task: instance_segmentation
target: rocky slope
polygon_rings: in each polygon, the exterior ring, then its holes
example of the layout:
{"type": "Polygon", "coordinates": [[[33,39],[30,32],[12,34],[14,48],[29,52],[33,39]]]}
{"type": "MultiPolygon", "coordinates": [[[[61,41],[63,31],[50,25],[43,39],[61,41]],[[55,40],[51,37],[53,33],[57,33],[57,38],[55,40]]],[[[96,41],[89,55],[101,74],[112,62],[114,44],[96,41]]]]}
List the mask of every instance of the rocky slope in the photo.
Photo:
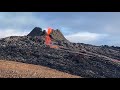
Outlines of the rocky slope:
{"type": "Polygon", "coordinates": [[[120,48],[118,47],[100,46],[96,46],[87,44],[79,43],[72,43],[67,40],[62,34],[60,31],[61,30],[53,30],[51,34],[50,35],[52,41],[54,45],[56,45],[60,48],[51,48],[44,43],[45,41],[46,32],[41,30],[40,28],[34,28],[32,32],[26,36],[13,36],[4,38],[0,40],[0,59],[5,60],[10,60],[28,63],[45,66],[65,72],[75,75],[91,78],[119,78],[120,76],[120,48]],[[40,31],[39,34],[38,33],[37,35],[38,31],[40,31]]]}

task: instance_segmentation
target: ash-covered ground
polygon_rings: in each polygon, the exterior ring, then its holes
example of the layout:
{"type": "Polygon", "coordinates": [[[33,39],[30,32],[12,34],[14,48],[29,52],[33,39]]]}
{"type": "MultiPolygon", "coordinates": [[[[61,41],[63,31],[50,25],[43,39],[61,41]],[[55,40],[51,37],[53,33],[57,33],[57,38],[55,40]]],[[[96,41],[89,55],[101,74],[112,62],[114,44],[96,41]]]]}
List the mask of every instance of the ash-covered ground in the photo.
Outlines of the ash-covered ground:
{"type": "Polygon", "coordinates": [[[45,40],[46,32],[44,29],[42,32],[42,29],[38,27],[36,27],[26,36],[12,36],[0,39],[0,59],[3,60],[9,60],[27,63],[45,66],[61,71],[87,78],[120,78],[120,47],[116,47],[112,46],[112,47],[106,45],[104,46],[96,46],[87,44],[79,43],[72,43],[66,39],[60,31],[61,30],[53,30],[51,34],[50,33],[51,40],[53,44],[58,46],[58,48],[51,48],[47,45],[45,44],[45,40]]]}

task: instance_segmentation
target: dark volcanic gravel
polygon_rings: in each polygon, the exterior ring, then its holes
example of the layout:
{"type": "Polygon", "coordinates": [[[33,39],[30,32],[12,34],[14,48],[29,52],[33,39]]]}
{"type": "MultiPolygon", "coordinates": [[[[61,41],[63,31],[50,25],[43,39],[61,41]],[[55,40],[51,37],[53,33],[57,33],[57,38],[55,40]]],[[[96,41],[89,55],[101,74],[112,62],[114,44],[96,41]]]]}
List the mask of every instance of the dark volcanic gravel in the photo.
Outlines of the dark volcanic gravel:
{"type": "MultiPolygon", "coordinates": [[[[17,61],[21,62],[34,64],[41,65],[56,69],[60,71],[66,72],[71,74],[80,76],[84,77],[93,78],[120,78],[120,61],[119,63],[120,57],[120,49],[119,47],[101,46],[96,46],[80,43],[72,43],[65,39],[65,38],[59,30],[53,30],[55,31],[51,33],[51,37],[54,44],[59,46],[59,48],[58,49],[50,48],[50,47],[45,45],[44,43],[45,39],[45,33],[44,35],[42,31],[39,32],[42,33],[38,36],[37,34],[37,36],[32,33],[31,33],[27,36],[13,36],[4,38],[0,40],[0,59],[8,60],[17,61]]],[[[34,32],[35,34],[35,30],[34,28],[34,32]]],[[[40,28],[35,28],[38,29],[40,28]]]]}

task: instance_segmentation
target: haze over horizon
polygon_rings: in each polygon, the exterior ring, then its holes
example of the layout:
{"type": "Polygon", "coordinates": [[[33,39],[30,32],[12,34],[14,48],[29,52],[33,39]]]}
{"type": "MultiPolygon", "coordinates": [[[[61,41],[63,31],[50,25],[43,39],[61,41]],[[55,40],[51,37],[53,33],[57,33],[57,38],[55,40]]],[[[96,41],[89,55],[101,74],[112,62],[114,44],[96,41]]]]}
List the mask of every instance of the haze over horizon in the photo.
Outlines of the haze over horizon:
{"type": "Polygon", "coordinates": [[[84,43],[88,44],[97,45],[108,45],[112,46],[112,45],[116,46],[120,46],[120,12],[0,12],[0,38],[3,38],[9,36],[22,36],[26,35],[35,27],[39,27],[43,29],[50,27],[54,29],[59,29],[69,41],[74,42],[84,43]]]}

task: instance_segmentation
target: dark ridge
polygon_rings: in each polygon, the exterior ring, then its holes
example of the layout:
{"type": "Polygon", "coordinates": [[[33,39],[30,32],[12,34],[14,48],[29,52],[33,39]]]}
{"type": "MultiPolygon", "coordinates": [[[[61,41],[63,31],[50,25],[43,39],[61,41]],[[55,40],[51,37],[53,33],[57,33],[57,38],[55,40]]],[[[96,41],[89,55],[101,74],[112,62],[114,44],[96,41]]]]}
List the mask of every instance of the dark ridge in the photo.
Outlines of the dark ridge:
{"type": "Polygon", "coordinates": [[[26,36],[32,36],[32,37],[36,36],[40,36],[44,33],[42,33],[42,28],[36,27],[26,36]]]}

